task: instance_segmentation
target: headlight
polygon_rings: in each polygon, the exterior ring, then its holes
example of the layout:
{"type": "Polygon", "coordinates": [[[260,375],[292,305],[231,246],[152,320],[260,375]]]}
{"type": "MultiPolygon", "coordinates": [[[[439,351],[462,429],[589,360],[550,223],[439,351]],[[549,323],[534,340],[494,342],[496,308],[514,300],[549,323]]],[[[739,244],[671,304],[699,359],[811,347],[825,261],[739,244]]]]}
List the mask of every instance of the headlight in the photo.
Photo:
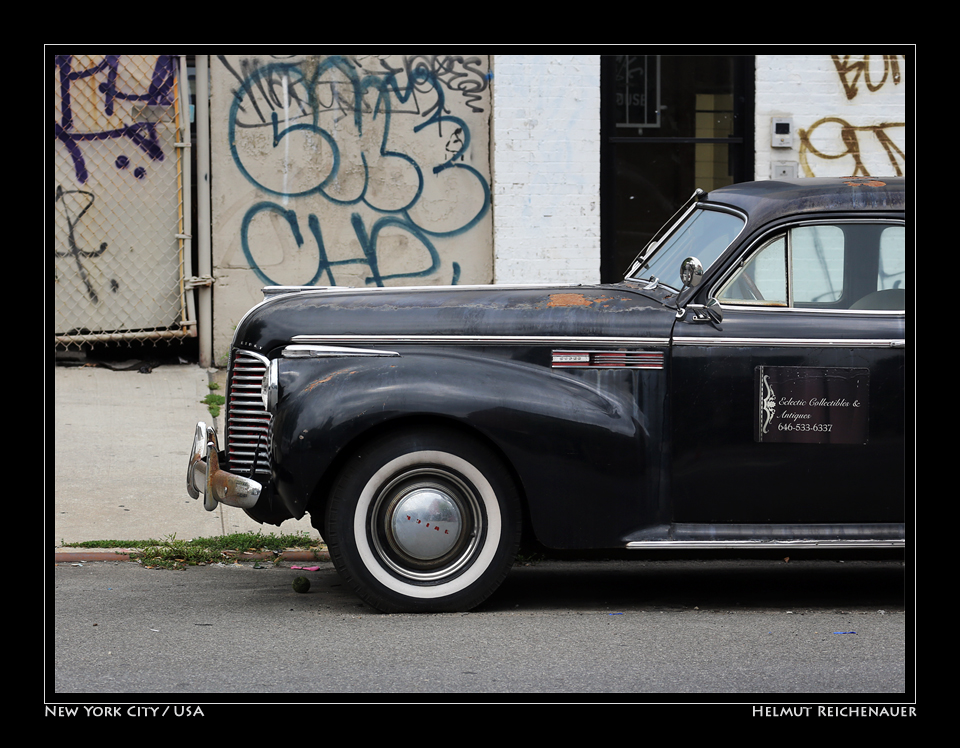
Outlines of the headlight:
{"type": "Polygon", "coordinates": [[[278,378],[278,372],[279,360],[275,359],[270,362],[262,379],[261,386],[261,397],[264,408],[268,413],[273,413],[276,407],[279,395],[278,378]]]}

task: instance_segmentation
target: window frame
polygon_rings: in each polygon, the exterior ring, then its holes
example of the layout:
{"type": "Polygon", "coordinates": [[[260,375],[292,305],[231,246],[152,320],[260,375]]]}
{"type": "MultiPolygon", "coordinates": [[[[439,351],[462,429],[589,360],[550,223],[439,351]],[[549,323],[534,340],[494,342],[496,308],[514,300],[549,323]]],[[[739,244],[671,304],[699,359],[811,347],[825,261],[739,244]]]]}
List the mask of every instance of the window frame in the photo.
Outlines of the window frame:
{"type": "MultiPolygon", "coordinates": [[[[737,253],[729,266],[721,272],[716,281],[710,284],[708,297],[717,299],[724,308],[743,310],[775,310],[785,312],[886,315],[903,315],[906,310],[860,309],[823,305],[795,306],[794,295],[794,272],[792,231],[797,228],[813,226],[837,226],[855,224],[878,226],[894,226],[905,227],[905,220],[901,218],[885,217],[856,217],[834,218],[820,217],[815,218],[785,222],[769,228],[749,242],[746,249],[737,253]],[[785,242],[787,296],[787,307],[780,304],[750,303],[746,300],[724,301],[719,295],[754,258],[774,241],[782,237],[785,242]]],[[[846,255],[844,261],[844,292],[847,288],[846,276],[850,269],[846,255]]],[[[845,299],[842,292],[839,301],[845,299]]]]}

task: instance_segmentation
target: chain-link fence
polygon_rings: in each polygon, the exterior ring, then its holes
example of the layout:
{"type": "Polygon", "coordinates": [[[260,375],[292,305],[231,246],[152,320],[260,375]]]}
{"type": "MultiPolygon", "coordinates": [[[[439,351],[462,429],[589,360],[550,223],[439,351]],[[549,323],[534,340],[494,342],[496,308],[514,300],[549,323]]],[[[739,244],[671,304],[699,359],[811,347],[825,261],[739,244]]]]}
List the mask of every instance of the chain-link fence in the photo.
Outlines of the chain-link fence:
{"type": "Polygon", "coordinates": [[[189,127],[182,100],[180,61],[175,55],[79,55],[55,57],[55,345],[73,347],[99,342],[176,338],[195,334],[189,318],[184,287],[185,261],[189,264],[189,148],[189,127]]]}

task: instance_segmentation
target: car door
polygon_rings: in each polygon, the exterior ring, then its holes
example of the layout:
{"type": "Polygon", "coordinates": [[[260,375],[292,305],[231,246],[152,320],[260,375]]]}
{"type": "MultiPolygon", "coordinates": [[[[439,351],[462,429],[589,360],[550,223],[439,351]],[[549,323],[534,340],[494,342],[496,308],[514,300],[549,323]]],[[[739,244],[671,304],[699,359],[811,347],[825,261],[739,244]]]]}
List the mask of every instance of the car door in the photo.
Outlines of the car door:
{"type": "Polygon", "coordinates": [[[723,314],[719,322],[705,314],[686,313],[673,327],[671,378],[671,496],[674,523],[763,524],[903,523],[904,511],[905,232],[902,220],[839,218],[783,224],[753,239],[706,282],[698,300],[718,299],[723,314]]]}

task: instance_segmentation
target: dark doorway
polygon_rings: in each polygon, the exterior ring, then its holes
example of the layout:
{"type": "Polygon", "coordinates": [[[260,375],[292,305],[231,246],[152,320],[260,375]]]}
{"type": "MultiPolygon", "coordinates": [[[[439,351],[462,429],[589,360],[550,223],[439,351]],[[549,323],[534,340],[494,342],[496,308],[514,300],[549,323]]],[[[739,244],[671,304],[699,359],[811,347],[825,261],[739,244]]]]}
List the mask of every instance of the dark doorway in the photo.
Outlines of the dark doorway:
{"type": "Polygon", "coordinates": [[[754,178],[753,110],[755,73],[753,56],[672,55],[609,55],[602,58],[601,76],[602,154],[602,194],[601,281],[617,282],[647,241],[698,187],[705,190],[754,178]]]}

